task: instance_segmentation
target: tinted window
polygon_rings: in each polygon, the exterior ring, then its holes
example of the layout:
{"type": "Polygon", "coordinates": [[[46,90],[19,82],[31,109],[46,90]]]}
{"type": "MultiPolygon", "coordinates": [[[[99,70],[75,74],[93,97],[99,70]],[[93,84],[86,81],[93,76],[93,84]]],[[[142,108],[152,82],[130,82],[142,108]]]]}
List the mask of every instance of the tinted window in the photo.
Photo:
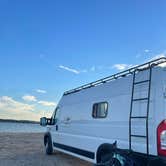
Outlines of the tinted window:
{"type": "Polygon", "coordinates": [[[92,114],[93,118],[105,118],[107,116],[108,108],[108,103],[106,102],[102,102],[100,103],[95,103],[93,106],[93,110],[92,114]]]}
{"type": "Polygon", "coordinates": [[[60,110],[58,106],[55,110],[53,117],[54,119],[58,119],[59,118],[59,114],[60,110]]]}
{"type": "Polygon", "coordinates": [[[51,123],[50,121],[51,125],[55,125],[55,122],[56,124],[59,118],[59,116],[60,110],[58,106],[53,113],[52,117],[51,118],[51,123]]]}

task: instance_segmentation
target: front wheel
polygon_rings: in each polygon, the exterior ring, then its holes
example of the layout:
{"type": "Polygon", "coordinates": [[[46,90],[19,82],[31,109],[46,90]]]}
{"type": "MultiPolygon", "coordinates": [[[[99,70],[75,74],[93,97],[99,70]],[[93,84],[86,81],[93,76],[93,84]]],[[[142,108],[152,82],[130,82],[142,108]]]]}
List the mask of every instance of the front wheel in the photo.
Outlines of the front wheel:
{"type": "Polygon", "coordinates": [[[47,155],[51,155],[53,152],[52,142],[50,137],[46,137],[45,142],[45,152],[47,155]]]}

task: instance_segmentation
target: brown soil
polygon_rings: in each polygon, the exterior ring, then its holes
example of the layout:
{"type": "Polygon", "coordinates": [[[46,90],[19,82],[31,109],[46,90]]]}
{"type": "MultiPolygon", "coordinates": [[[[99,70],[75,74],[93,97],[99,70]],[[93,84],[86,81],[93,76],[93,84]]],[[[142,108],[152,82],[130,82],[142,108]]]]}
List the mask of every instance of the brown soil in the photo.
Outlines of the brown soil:
{"type": "Polygon", "coordinates": [[[29,134],[21,133],[0,133],[0,166],[90,166],[94,165],[74,157],[58,152],[57,152],[50,156],[46,155],[44,151],[43,142],[43,134],[39,134],[33,133],[29,134]]]}

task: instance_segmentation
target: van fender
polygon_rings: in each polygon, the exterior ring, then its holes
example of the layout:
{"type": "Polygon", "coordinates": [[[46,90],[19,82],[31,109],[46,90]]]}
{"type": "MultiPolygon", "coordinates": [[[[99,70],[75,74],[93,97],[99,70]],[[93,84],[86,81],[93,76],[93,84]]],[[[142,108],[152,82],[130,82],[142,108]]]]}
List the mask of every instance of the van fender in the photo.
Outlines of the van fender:
{"type": "MultiPolygon", "coordinates": [[[[102,162],[102,156],[101,158],[102,154],[104,157],[103,159],[105,160],[107,164],[118,160],[118,161],[119,164],[116,165],[120,165],[120,164],[124,166],[124,165],[137,166],[147,166],[147,160],[143,158],[146,156],[144,154],[142,158],[139,153],[139,155],[135,153],[132,151],[125,149],[121,149],[117,148],[117,142],[115,141],[116,142],[112,144],[106,143],[105,143],[99,146],[99,147],[96,154],[96,163],[98,163],[94,166],[105,166],[106,164],[102,162]],[[117,156],[114,156],[115,155],[117,156]]],[[[154,160],[153,163],[154,165],[154,160]]]]}
{"type": "Polygon", "coordinates": [[[117,148],[117,142],[116,140],[113,144],[107,143],[102,144],[98,147],[96,155],[96,162],[99,163],[101,162],[101,156],[105,154],[108,154],[113,155],[113,151],[117,148]]]}

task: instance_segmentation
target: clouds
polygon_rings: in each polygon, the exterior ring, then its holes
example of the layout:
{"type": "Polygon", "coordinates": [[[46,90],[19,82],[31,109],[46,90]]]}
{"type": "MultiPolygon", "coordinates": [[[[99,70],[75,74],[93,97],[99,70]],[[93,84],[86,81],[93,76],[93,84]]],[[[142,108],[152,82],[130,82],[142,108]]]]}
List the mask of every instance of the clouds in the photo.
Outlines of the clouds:
{"type": "Polygon", "coordinates": [[[106,66],[102,64],[97,66],[93,65],[87,69],[77,70],[73,68],[71,68],[61,65],[58,67],[60,68],[67,71],[77,74],[95,72],[96,73],[102,71],[110,71],[108,70],[112,71],[110,70],[115,69],[118,71],[121,71],[126,70],[135,66],[136,66],[135,64],[139,64],[153,60],[158,58],[165,57],[166,57],[166,54],[164,53],[159,54],[151,56],[152,52],[150,49],[146,49],[142,51],[142,54],[140,54],[140,53],[136,55],[137,61],[138,61],[138,58],[143,58],[141,59],[145,58],[144,59],[146,58],[146,60],[142,60],[142,62],[137,62],[134,64],[120,63],[115,64],[108,66],[106,66]],[[151,58],[148,58],[149,57],[151,58]]]}
{"type": "Polygon", "coordinates": [[[142,51],[139,52],[141,53],[136,54],[136,58],[138,59],[139,58],[144,59],[144,63],[145,62],[153,60],[164,57],[166,57],[166,51],[160,52],[162,53],[157,53],[157,54],[152,51],[154,50],[146,49],[142,51]]]}
{"type": "Polygon", "coordinates": [[[86,69],[83,69],[77,70],[73,68],[71,68],[61,65],[58,67],[60,68],[67,71],[78,75],[78,74],[85,73],[91,73],[89,72],[93,73],[91,72],[95,73],[93,72],[98,72],[102,70],[109,70],[113,68],[116,68],[117,70],[121,70],[126,67],[128,67],[124,65],[126,64],[116,64],[110,67],[111,66],[102,66],[104,65],[97,66],[93,65],[90,67],[86,69]]]}
{"type": "MultiPolygon", "coordinates": [[[[151,61],[159,58],[163,58],[166,57],[166,54],[164,53],[160,53],[162,54],[158,54],[154,56],[149,60],[151,61]]],[[[166,62],[162,63],[158,66],[162,67],[166,67],[166,63],[164,63],[166,62]]]]}
{"type": "MultiPolygon", "coordinates": [[[[137,65],[127,64],[115,64],[111,67],[120,71],[128,69],[137,65]]],[[[159,58],[166,57],[166,54],[165,53],[161,53],[159,54],[151,56],[148,60],[147,58],[144,62],[141,63],[143,63],[154,60],[159,58]]],[[[145,48],[144,52],[147,53],[152,52],[150,50],[146,49],[145,48]]],[[[142,56],[143,55],[139,54],[135,57],[137,58],[142,56]]],[[[139,64],[141,64],[140,62],[139,64]]],[[[162,65],[164,65],[163,63],[162,65]]]]}
{"type": "Polygon", "coordinates": [[[19,110],[22,111],[30,111],[34,109],[34,106],[32,105],[22,103],[15,100],[11,97],[7,96],[3,96],[1,97],[0,98],[0,109],[8,108],[7,109],[7,110],[11,110],[13,112],[18,112],[19,110]]]}
{"type": "Polygon", "coordinates": [[[31,104],[26,104],[17,100],[16,100],[9,96],[0,96],[0,117],[5,119],[9,119],[26,120],[30,120],[39,121],[40,117],[45,116],[50,117],[53,111],[53,109],[51,108],[50,110],[50,107],[54,107],[56,106],[56,103],[53,102],[41,101],[31,104]],[[39,106],[41,105],[45,106],[45,109],[39,109],[38,106],[39,106]]]}
{"type": "Polygon", "coordinates": [[[128,64],[115,64],[111,67],[118,70],[120,70],[118,71],[125,70],[132,67],[134,65],[128,64]]]}
{"type": "Polygon", "coordinates": [[[28,95],[24,95],[22,98],[23,100],[29,102],[33,102],[37,101],[36,97],[34,96],[28,95]]]}
{"type": "Polygon", "coordinates": [[[48,92],[45,90],[40,89],[36,89],[37,94],[38,93],[41,93],[44,94],[48,92]]]}
{"type": "Polygon", "coordinates": [[[72,73],[77,74],[85,73],[94,72],[98,69],[100,68],[95,66],[94,65],[88,69],[84,69],[76,70],[77,69],[66,67],[68,66],[59,65],[59,69],[60,68],[67,71],[72,73]]]}
{"type": "Polygon", "coordinates": [[[59,65],[59,69],[60,68],[69,72],[71,72],[75,74],[79,74],[81,72],[77,70],[72,68],[66,67],[68,66],[59,65]]]}
{"type": "Polygon", "coordinates": [[[145,49],[144,51],[145,53],[149,53],[151,51],[149,49],[145,49]]]}
{"type": "Polygon", "coordinates": [[[46,106],[51,107],[49,106],[53,107],[51,106],[55,107],[57,104],[54,102],[43,101],[39,101],[38,103],[44,106],[46,106]]]}
{"type": "Polygon", "coordinates": [[[54,102],[47,101],[43,101],[37,100],[38,99],[34,96],[30,95],[25,95],[21,98],[25,101],[28,102],[36,102],[37,104],[41,104],[43,106],[51,107],[55,107],[57,104],[54,102]]]}
{"type": "MultiPolygon", "coordinates": [[[[82,73],[86,73],[89,71],[86,69],[79,70],[72,68],[66,66],[60,65],[59,64],[59,68],[64,70],[78,75],[78,74],[82,73]]],[[[95,69],[90,68],[93,70],[95,69]]]]}
{"type": "Polygon", "coordinates": [[[125,70],[133,66],[132,64],[114,64],[111,66],[106,66],[102,65],[96,66],[94,65],[92,66],[88,69],[77,70],[70,68],[60,65],[59,68],[63,69],[70,72],[77,74],[86,73],[91,73],[89,72],[93,73],[91,72],[95,73],[93,72],[99,72],[103,70],[107,71],[113,69],[115,69],[119,71],[125,70]]]}
{"type": "Polygon", "coordinates": [[[153,60],[164,57],[166,57],[166,54],[164,53],[160,53],[160,54],[155,55],[149,59],[151,60],[149,61],[153,60]]]}
{"type": "MultiPolygon", "coordinates": [[[[44,116],[49,117],[51,117],[51,115],[57,104],[55,102],[45,101],[37,99],[37,97],[32,95],[25,95],[21,97],[20,98],[20,99],[15,100],[15,99],[9,96],[0,96],[0,117],[5,119],[9,119],[26,120],[30,120],[39,121],[40,117],[44,116]],[[22,99],[24,100],[21,100],[22,99]]],[[[41,90],[37,93],[44,93],[47,91],[41,90]]]]}
{"type": "Polygon", "coordinates": [[[36,113],[31,112],[35,109],[33,105],[25,104],[21,102],[15,100],[11,97],[7,96],[1,96],[0,99],[0,112],[1,118],[10,119],[15,119],[22,120],[20,119],[30,120],[34,120],[38,121],[39,120],[39,116],[41,116],[37,113],[36,113]]]}
{"type": "Polygon", "coordinates": [[[76,70],[77,69],[66,67],[68,66],[59,65],[59,69],[60,68],[69,72],[71,72],[75,74],[86,73],[91,72],[95,72],[96,71],[96,67],[94,66],[92,66],[92,67],[88,69],[76,70]]]}

